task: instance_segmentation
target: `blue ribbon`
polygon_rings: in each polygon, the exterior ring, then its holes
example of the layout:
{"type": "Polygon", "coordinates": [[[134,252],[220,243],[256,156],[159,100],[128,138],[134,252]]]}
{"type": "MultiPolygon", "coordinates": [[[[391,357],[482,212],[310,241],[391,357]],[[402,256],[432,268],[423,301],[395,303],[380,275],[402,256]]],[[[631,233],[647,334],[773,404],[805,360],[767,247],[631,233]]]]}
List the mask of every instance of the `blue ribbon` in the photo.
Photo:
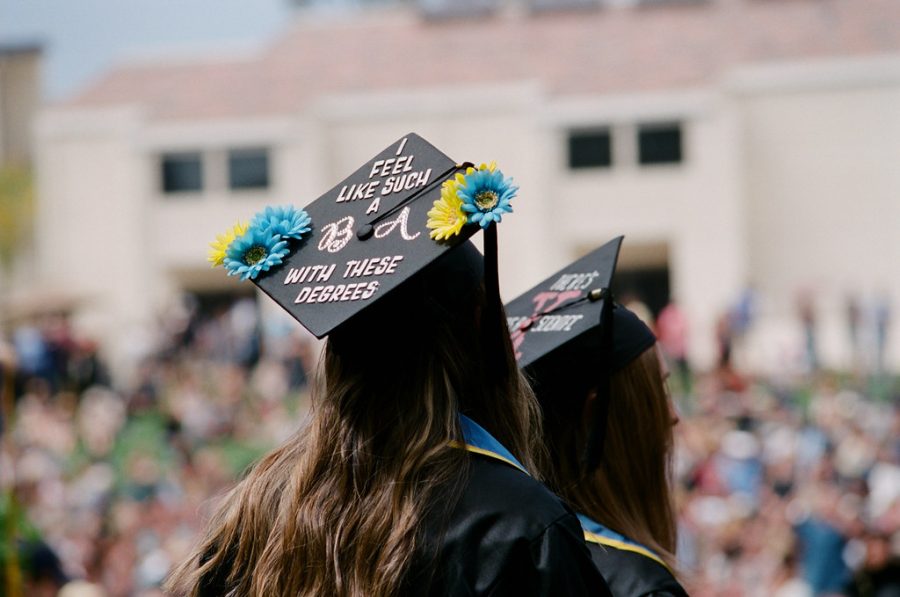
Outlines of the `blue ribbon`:
{"type": "Polygon", "coordinates": [[[465,415],[460,414],[460,423],[463,435],[463,439],[467,450],[487,455],[506,462],[528,474],[524,466],[516,459],[514,455],[486,430],[473,420],[465,415]]]}
{"type": "Polygon", "coordinates": [[[596,521],[583,514],[579,513],[577,515],[585,534],[585,538],[587,541],[615,548],[635,552],[651,559],[659,563],[666,568],[669,568],[665,561],[650,549],[608,528],[596,521]]]}

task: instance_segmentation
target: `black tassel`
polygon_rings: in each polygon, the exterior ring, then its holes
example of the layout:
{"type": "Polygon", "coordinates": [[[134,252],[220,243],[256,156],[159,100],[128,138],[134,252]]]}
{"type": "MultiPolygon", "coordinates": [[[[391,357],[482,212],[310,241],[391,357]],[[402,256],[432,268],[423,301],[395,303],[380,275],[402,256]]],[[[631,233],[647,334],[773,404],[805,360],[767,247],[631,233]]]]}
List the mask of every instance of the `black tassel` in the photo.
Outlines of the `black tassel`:
{"type": "Polygon", "coordinates": [[[600,316],[601,332],[601,356],[596,397],[590,429],[590,435],[582,458],[585,465],[586,472],[592,472],[601,464],[603,457],[603,447],[608,418],[608,413],[611,396],[611,372],[613,325],[612,311],[614,302],[611,293],[606,290],[600,316]]]}
{"type": "Polygon", "coordinates": [[[483,316],[482,327],[483,342],[490,364],[491,370],[497,373],[497,378],[508,382],[508,361],[504,357],[505,351],[503,345],[497,345],[497,338],[506,338],[499,333],[500,325],[505,330],[507,325],[502,321],[503,307],[499,290],[498,255],[498,245],[497,224],[493,221],[484,231],[484,280],[486,296],[486,311],[483,316]]]}

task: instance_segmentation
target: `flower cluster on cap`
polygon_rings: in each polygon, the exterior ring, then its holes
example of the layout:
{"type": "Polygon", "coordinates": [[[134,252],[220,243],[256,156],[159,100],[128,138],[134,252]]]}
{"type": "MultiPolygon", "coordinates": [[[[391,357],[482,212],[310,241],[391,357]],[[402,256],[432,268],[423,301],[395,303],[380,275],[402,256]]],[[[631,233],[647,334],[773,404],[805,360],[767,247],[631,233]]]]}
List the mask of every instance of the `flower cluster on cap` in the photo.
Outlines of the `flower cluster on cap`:
{"type": "Polygon", "coordinates": [[[261,212],[257,213],[249,224],[238,223],[225,233],[216,237],[216,241],[211,242],[208,260],[213,266],[223,265],[230,276],[239,275],[241,280],[254,279],[262,272],[282,263],[284,258],[289,252],[288,239],[300,239],[311,230],[311,220],[306,211],[292,206],[268,206],[261,212]]]}
{"type": "Polygon", "coordinates": [[[459,173],[444,182],[441,189],[441,197],[434,202],[433,207],[428,213],[426,227],[431,230],[430,237],[438,241],[445,240],[457,235],[465,224],[477,224],[486,229],[492,222],[500,223],[503,213],[512,213],[510,201],[515,197],[518,187],[514,186],[511,178],[505,178],[494,162],[487,164],[481,164],[478,168],[468,167],[465,174],[459,173]]]}

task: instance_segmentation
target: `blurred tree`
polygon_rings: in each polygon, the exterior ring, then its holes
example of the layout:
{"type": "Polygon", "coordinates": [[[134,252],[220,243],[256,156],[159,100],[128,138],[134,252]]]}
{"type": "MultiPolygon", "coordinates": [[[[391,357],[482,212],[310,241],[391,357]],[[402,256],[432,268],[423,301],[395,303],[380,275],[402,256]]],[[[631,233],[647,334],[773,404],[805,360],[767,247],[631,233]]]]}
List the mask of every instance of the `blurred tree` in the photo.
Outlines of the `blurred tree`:
{"type": "Polygon", "coordinates": [[[34,211],[34,190],[33,177],[31,169],[22,165],[11,164],[0,167],[0,267],[7,272],[11,269],[14,258],[31,236],[34,211]]]}
{"type": "Polygon", "coordinates": [[[0,498],[0,529],[2,529],[2,539],[0,539],[0,595],[18,597],[22,595],[23,572],[20,552],[23,545],[41,540],[38,531],[26,519],[24,509],[18,506],[11,488],[6,488],[0,498]]]}

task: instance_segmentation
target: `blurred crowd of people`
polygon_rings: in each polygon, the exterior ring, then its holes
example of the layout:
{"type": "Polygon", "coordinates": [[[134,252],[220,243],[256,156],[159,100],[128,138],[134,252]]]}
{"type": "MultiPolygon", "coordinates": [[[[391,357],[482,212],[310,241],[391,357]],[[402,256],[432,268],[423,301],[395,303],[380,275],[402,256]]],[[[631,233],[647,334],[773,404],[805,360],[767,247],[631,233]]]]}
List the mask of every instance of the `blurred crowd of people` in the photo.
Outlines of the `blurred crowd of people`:
{"type": "MultiPolygon", "coordinates": [[[[52,317],[32,326],[19,326],[7,339],[3,382],[8,396],[3,424],[0,513],[5,525],[0,558],[17,557],[30,595],[98,596],[159,595],[159,584],[190,545],[215,496],[223,494],[257,457],[296,431],[308,401],[307,378],[315,364],[315,348],[308,338],[293,333],[269,343],[252,298],[204,309],[187,302],[178,316],[167,315],[161,340],[126,387],[113,386],[94,345],[73,336],[64,317],[52,317]]],[[[685,359],[683,318],[675,308],[661,314],[657,331],[673,363],[673,390],[681,411],[674,468],[680,518],[679,570],[693,596],[715,595],[797,597],[817,595],[880,596],[900,589],[900,407],[896,393],[888,400],[870,397],[863,379],[824,372],[790,379],[750,379],[730,365],[705,375],[692,374],[685,359]]]]}
{"type": "MultiPolygon", "coordinates": [[[[20,342],[10,342],[18,374],[3,381],[8,389],[14,387],[13,416],[3,420],[3,446],[0,485],[4,490],[0,511],[4,520],[14,519],[18,537],[0,536],[0,558],[8,561],[14,543],[26,588],[23,595],[107,596],[160,594],[159,585],[193,540],[214,496],[222,494],[258,456],[294,432],[307,402],[306,374],[314,357],[310,342],[301,336],[285,336],[277,347],[262,347],[254,302],[242,301],[204,313],[189,308],[187,317],[167,317],[167,333],[156,351],[142,362],[134,380],[125,388],[112,387],[106,374],[98,374],[87,384],[76,365],[83,357],[70,333],[45,334],[68,327],[55,317],[28,330],[35,354],[53,354],[41,368],[24,368],[20,342]]],[[[105,370],[95,353],[95,371],[105,370]]]]}
{"type": "Polygon", "coordinates": [[[676,432],[675,476],[677,481],[681,531],[679,555],[693,589],[692,595],[732,595],[794,597],[821,595],[895,595],[900,589],[900,413],[897,403],[871,400],[854,382],[823,374],[811,382],[777,383],[749,380],[742,392],[726,389],[722,379],[713,375],[699,383],[676,432]]]}

